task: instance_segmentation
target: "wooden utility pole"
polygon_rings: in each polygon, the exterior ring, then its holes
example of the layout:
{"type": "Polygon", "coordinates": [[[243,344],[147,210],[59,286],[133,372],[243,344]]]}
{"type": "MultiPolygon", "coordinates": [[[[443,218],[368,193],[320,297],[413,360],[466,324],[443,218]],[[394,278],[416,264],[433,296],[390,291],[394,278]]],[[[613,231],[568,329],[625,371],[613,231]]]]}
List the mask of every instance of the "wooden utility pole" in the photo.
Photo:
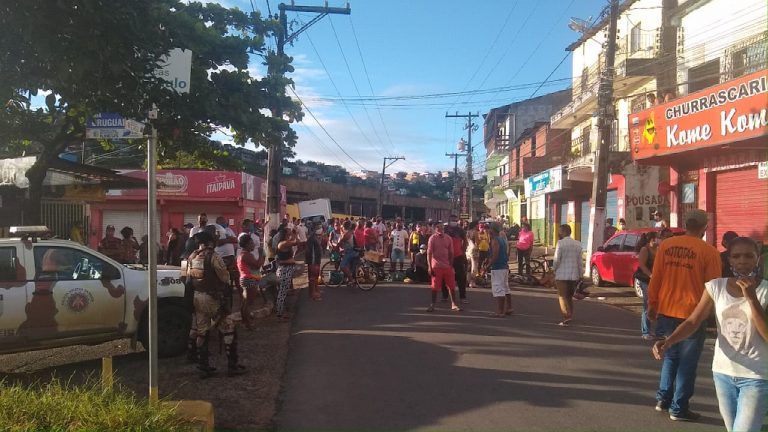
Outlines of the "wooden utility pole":
{"type": "Polygon", "coordinates": [[[452,195],[451,208],[452,214],[458,215],[459,192],[458,181],[458,157],[463,155],[459,153],[445,153],[446,157],[450,157],[454,159],[454,174],[452,195]]]}
{"type": "MultiPolygon", "coordinates": [[[[614,117],[613,90],[617,26],[619,11],[619,0],[610,0],[610,21],[605,53],[605,63],[598,90],[598,126],[599,130],[598,145],[595,156],[595,178],[593,183],[592,198],[593,211],[590,216],[590,234],[587,245],[587,261],[595,249],[603,243],[606,219],[607,186],[608,182],[609,156],[612,137],[612,129],[614,117]]],[[[589,276],[590,272],[588,264],[585,268],[585,276],[589,276]]]]}
{"type": "MultiPolygon", "coordinates": [[[[285,55],[284,49],[286,44],[291,42],[305,30],[328,14],[338,14],[351,15],[351,9],[348,3],[345,8],[306,6],[288,5],[281,3],[279,7],[279,16],[280,30],[277,36],[277,54],[281,60],[285,55]],[[289,36],[288,32],[288,23],[286,11],[318,14],[289,36]]],[[[267,213],[269,217],[271,228],[276,228],[280,220],[280,179],[282,172],[282,148],[284,144],[284,136],[275,136],[269,146],[268,153],[267,186],[267,213]]],[[[283,114],[282,107],[276,106],[271,109],[273,118],[282,118],[283,114]]],[[[282,75],[284,73],[282,68],[278,68],[276,72],[282,75]]]]}
{"type": "Polygon", "coordinates": [[[400,156],[396,157],[384,157],[380,181],[379,196],[377,210],[377,216],[383,217],[382,211],[383,209],[383,192],[385,172],[386,168],[390,166],[399,160],[405,160],[405,157],[400,156]],[[388,161],[392,161],[388,164],[387,163],[388,161]]]}
{"type": "Polygon", "coordinates": [[[458,114],[458,111],[455,115],[450,115],[446,113],[445,118],[466,118],[466,123],[463,129],[466,129],[468,133],[468,138],[466,142],[467,179],[469,216],[469,220],[474,220],[473,191],[473,161],[472,132],[477,130],[479,126],[473,122],[473,118],[479,117],[479,113],[473,114],[470,112],[467,114],[458,114]]]}

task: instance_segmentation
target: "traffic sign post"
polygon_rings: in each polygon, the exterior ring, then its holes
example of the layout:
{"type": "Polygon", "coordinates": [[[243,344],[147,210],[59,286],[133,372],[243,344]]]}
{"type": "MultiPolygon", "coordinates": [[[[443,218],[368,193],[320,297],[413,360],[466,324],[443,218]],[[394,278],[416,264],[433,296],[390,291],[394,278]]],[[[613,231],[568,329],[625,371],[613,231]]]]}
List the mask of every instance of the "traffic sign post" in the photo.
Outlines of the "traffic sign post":
{"type": "Polygon", "coordinates": [[[86,119],[86,138],[93,139],[139,139],[144,137],[144,124],[134,120],[123,118],[120,114],[114,113],[100,113],[86,119]]]}

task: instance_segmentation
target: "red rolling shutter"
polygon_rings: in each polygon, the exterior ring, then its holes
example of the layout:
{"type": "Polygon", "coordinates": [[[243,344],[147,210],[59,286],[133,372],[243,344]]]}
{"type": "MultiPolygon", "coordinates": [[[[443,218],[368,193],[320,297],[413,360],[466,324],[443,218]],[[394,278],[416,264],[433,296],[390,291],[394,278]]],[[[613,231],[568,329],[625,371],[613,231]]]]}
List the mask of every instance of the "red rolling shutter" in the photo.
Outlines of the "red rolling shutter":
{"type": "Polygon", "coordinates": [[[759,179],[757,167],[741,169],[716,173],[716,217],[715,221],[716,241],[718,246],[724,232],[731,230],[742,236],[748,236],[768,244],[768,179],[759,179]]]}

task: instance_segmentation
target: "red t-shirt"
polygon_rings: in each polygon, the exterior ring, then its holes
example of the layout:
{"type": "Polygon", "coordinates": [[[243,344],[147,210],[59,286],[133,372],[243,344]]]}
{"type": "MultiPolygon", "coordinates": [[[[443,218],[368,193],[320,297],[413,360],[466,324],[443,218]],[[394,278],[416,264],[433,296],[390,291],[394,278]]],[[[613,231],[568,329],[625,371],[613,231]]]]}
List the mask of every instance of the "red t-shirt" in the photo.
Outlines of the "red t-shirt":
{"type": "Polygon", "coordinates": [[[364,230],[365,244],[368,245],[376,245],[378,242],[378,233],[376,229],[372,228],[365,228],[364,230]]]}
{"type": "Polygon", "coordinates": [[[363,248],[366,244],[365,237],[365,232],[364,228],[355,228],[354,233],[355,247],[359,248],[363,248]]]}

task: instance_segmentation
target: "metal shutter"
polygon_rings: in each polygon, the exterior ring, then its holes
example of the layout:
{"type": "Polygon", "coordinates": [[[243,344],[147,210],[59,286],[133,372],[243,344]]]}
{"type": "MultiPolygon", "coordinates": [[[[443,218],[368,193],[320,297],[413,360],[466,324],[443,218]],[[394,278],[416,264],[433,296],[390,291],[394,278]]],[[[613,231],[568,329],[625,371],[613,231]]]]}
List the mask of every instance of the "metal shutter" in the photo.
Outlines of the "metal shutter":
{"type": "MultiPolygon", "coordinates": [[[[134,237],[139,241],[148,232],[147,215],[146,211],[111,210],[104,210],[102,221],[102,232],[103,234],[107,225],[115,225],[116,237],[121,237],[120,232],[124,226],[131,227],[134,231],[134,237]]],[[[161,237],[163,234],[159,232],[159,225],[160,219],[158,214],[158,232],[161,237]]]]}
{"type": "Polygon", "coordinates": [[[768,179],[758,179],[758,171],[756,167],[716,173],[715,224],[716,238],[714,242],[719,245],[724,232],[731,230],[743,236],[748,236],[768,244],[768,179]]]}

